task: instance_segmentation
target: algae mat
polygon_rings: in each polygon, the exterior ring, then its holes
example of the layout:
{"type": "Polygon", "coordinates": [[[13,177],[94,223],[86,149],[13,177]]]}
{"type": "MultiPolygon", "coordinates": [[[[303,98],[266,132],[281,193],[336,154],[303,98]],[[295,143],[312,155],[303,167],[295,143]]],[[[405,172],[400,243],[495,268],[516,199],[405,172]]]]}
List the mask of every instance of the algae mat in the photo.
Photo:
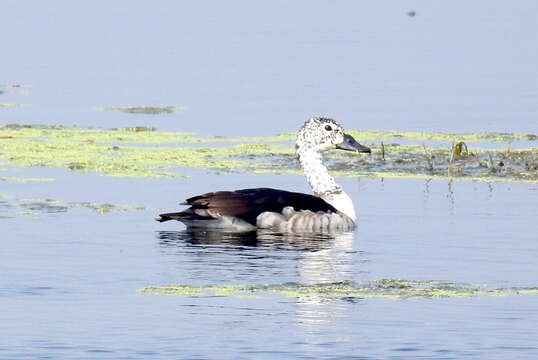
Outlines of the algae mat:
{"type": "Polygon", "coordinates": [[[460,284],[435,280],[427,281],[415,281],[396,279],[383,279],[361,284],[349,281],[308,285],[297,283],[289,283],[269,285],[217,285],[195,286],[177,284],[161,286],[148,286],[137,291],[148,294],[186,296],[194,297],[209,296],[234,297],[263,297],[270,294],[276,294],[298,299],[313,298],[321,300],[379,298],[398,300],[407,299],[427,299],[479,296],[505,296],[538,294],[538,287],[520,288],[522,287],[488,289],[484,286],[472,284],[460,284]]]}
{"type": "Polygon", "coordinates": [[[185,107],[181,106],[106,106],[94,108],[99,111],[118,111],[127,113],[132,114],[148,114],[152,115],[163,114],[170,114],[176,112],[185,110],[185,107]]]}
{"type": "Polygon", "coordinates": [[[9,194],[0,193],[0,218],[13,218],[23,216],[34,216],[45,213],[63,213],[76,208],[81,208],[90,210],[94,212],[102,214],[112,212],[138,211],[147,209],[145,207],[125,204],[98,203],[92,202],[76,202],[72,201],[68,202],[55,199],[32,199],[18,198],[9,194]]]}
{"type": "MultiPolygon", "coordinates": [[[[301,174],[294,153],[294,134],[283,134],[266,137],[235,138],[213,137],[202,137],[192,133],[180,132],[165,132],[145,127],[114,129],[90,129],[36,126],[7,125],[0,127],[0,164],[23,167],[38,166],[54,166],[80,172],[97,172],[110,176],[133,177],[181,177],[181,167],[199,168],[220,172],[284,173],[301,174]]],[[[335,176],[403,177],[479,181],[509,181],[538,183],[538,147],[534,146],[536,134],[483,133],[463,134],[451,134],[435,132],[405,132],[370,130],[366,131],[351,130],[351,134],[374,150],[372,155],[360,155],[338,151],[329,152],[326,157],[329,166],[335,176]],[[511,142],[523,143],[524,148],[515,148],[511,142]]]]}

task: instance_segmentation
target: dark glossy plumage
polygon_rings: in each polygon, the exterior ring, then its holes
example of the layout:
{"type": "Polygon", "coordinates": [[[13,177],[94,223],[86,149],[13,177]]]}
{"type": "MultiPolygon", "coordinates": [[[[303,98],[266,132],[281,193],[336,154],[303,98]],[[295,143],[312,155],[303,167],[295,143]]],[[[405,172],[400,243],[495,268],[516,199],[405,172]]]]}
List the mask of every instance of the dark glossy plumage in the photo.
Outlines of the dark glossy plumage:
{"type": "Polygon", "coordinates": [[[243,220],[255,226],[257,216],[262,213],[267,211],[281,213],[284,207],[291,206],[295,211],[308,210],[315,212],[319,211],[328,212],[338,212],[335,208],[320,198],[312,195],[269,188],[255,188],[232,191],[221,191],[208,193],[190,198],[185,201],[182,205],[189,205],[192,207],[180,212],[160,214],[157,221],[178,220],[185,220],[192,221],[213,219],[214,217],[206,211],[208,210],[213,214],[218,214],[224,216],[232,216],[243,220]]]}

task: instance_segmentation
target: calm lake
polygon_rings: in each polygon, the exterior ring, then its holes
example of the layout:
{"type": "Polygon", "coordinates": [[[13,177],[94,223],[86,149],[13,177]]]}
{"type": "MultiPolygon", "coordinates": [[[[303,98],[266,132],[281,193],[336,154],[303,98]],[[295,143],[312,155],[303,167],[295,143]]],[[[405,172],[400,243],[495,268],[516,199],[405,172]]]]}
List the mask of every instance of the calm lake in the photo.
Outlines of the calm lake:
{"type": "MultiPolygon", "coordinates": [[[[277,168],[283,160],[274,153],[250,155],[249,161],[276,164],[274,170],[184,164],[172,170],[177,176],[138,171],[115,173],[88,166],[93,160],[83,156],[60,165],[58,147],[77,153],[69,138],[86,134],[60,133],[48,161],[32,149],[15,162],[17,134],[0,132],[0,359],[312,359],[463,359],[536,359],[538,355],[538,183],[536,179],[536,137],[467,145],[522,155],[520,172],[506,180],[439,177],[367,175],[369,167],[380,158],[380,139],[363,141],[375,151],[365,161],[366,176],[337,176],[337,180],[354,201],[358,219],[355,232],[318,236],[265,233],[235,234],[189,232],[178,222],[159,223],[153,220],[158,213],[182,209],[178,203],[191,196],[209,191],[259,187],[271,187],[310,193],[304,176],[277,168]]],[[[40,124],[44,135],[31,138],[31,145],[48,144],[54,126],[85,129],[152,128],[165,132],[193,132],[208,138],[266,137],[296,131],[311,115],[333,116],[348,129],[462,133],[538,133],[538,49],[536,45],[538,2],[456,1],[440,3],[427,1],[375,2],[184,2],[96,1],[89,3],[6,1],[0,14],[4,34],[0,72],[0,130],[40,124]]],[[[497,157],[489,162],[485,151],[475,163],[479,170],[507,174],[497,157]]],[[[128,145],[115,138],[107,149],[127,157],[128,145]]],[[[83,137],[80,144],[100,153],[102,142],[83,137]]],[[[137,148],[175,146],[175,144],[136,144],[137,148]]],[[[193,141],[181,147],[206,146],[193,141]]]]}

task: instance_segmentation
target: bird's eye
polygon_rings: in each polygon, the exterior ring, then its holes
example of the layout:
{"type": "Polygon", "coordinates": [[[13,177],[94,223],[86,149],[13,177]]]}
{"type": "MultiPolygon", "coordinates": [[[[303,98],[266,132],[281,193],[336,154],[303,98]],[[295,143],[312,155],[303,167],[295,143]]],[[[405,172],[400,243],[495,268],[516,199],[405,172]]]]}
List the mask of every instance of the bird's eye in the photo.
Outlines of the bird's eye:
{"type": "Polygon", "coordinates": [[[325,128],[325,130],[330,131],[332,130],[332,127],[330,125],[326,125],[325,128]]]}

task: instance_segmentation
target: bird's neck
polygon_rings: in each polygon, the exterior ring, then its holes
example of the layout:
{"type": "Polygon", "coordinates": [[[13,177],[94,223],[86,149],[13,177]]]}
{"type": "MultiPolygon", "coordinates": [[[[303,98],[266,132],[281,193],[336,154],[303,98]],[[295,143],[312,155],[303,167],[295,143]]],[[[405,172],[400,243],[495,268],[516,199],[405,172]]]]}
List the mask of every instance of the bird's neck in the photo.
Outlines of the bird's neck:
{"type": "Polygon", "coordinates": [[[323,163],[322,155],[318,152],[312,151],[301,151],[298,149],[297,153],[299,161],[302,167],[308,182],[316,196],[323,197],[324,194],[328,194],[342,192],[341,188],[330,174],[327,168],[323,163]]]}
{"type": "Polygon", "coordinates": [[[298,158],[307,179],[315,195],[321,198],[331,205],[336,209],[350,218],[356,222],[356,216],[351,198],[346,194],[329,173],[328,169],[323,163],[323,159],[321,153],[313,151],[305,151],[299,148],[297,151],[298,158]]]}

